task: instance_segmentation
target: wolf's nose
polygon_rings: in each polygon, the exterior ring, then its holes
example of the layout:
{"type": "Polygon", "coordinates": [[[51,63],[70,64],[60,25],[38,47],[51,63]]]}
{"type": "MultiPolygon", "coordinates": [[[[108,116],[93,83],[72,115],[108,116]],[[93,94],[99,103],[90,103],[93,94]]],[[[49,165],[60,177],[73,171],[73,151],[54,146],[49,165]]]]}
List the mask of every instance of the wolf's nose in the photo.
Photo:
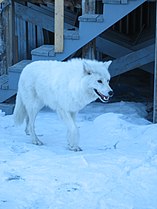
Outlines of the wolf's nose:
{"type": "Polygon", "coordinates": [[[112,92],[114,91],[109,91],[108,93],[110,97],[112,97],[114,93],[112,92]]]}

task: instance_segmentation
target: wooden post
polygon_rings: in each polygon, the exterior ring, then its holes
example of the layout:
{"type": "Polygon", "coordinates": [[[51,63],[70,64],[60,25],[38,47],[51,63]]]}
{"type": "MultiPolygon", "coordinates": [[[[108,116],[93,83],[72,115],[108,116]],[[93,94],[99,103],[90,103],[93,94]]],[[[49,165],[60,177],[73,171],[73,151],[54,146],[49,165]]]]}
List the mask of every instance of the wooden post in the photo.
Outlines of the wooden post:
{"type": "Polygon", "coordinates": [[[14,48],[15,44],[15,20],[14,5],[14,0],[12,0],[10,5],[9,6],[8,17],[9,25],[9,29],[8,33],[10,46],[9,45],[8,54],[9,59],[8,66],[9,66],[13,65],[15,62],[15,57],[14,59],[15,55],[14,53],[15,47],[14,48]]]}
{"type": "Polygon", "coordinates": [[[95,0],[82,0],[82,14],[95,14],[95,7],[96,3],[95,5],[95,0]]]}
{"type": "Polygon", "coordinates": [[[4,37],[3,33],[4,31],[3,30],[2,15],[1,10],[0,12],[0,76],[5,73],[4,66],[4,58],[3,60],[4,56],[4,46],[5,46],[4,42],[4,38],[2,37],[4,37]]]}
{"type": "Polygon", "coordinates": [[[63,34],[64,32],[64,0],[55,0],[55,45],[54,49],[55,47],[55,52],[59,53],[63,52],[64,48],[63,34]]]}
{"type": "Polygon", "coordinates": [[[4,41],[2,37],[3,37],[3,28],[2,19],[2,15],[0,11],[0,53],[3,53],[4,49],[4,41]]]}
{"type": "MultiPolygon", "coordinates": [[[[92,40],[92,41],[85,45],[82,50],[82,57],[88,59],[95,59],[95,40],[92,40]]],[[[95,0],[82,0],[82,14],[95,14],[95,0]]]]}
{"type": "Polygon", "coordinates": [[[155,59],[154,74],[154,94],[153,109],[153,123],[157,123],[157,1],[156,3],[156,29],[155,44],[155,59]]]}
{"type": "Polygon", "coordinates": [[[6,18],[5,19],[6,14],[5,9],[3,6],[4,5],[0,5],[2,6],[2,10],[0,12],[0,75],[6,74],[7,73],[7,69],[6,54],[6,40],[5,36],[6,32],[5,22],[6,18]]]}

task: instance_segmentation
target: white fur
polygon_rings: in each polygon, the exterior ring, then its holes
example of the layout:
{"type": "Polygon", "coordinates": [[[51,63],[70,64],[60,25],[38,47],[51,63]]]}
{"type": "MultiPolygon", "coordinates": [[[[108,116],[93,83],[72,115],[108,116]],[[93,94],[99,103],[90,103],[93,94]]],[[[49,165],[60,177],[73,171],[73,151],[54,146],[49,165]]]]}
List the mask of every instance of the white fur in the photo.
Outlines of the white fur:
{"type": "Polygon", "coordinates": [[[14,113],[14,117],[16,124],[21,124],[25,118],[26,122],[26,134],[30,134],[33,142],[35,144],[41,145],[42,143],[37,137],[35,133],[34,126],[36,116],[39,111],[45,106],[47,106],[54,110],[58,113],[65,123],[67,127],[68,133],[67,135],[69,148],[72,150],[77,151],[81,150],[78,145],[79,133],[78,129],[75,123],[75,119],[76,113],[89,103],[95,100],[100,97],[95,93],[94,89],[96,89],[108,98],[109,98],[109,92],[113,90],[109,86],[110,75],[108,71],[108,68],[112,61],[104,62],[99,62],[95,60],[75,59],[71,60],[66,62],[52,61],[37,61],[30,64],[25,67],[22,72],[19,80],[18,89],[15,108],[14,113]],[[101,79],[102,83],[99,83],[101,79]]]}

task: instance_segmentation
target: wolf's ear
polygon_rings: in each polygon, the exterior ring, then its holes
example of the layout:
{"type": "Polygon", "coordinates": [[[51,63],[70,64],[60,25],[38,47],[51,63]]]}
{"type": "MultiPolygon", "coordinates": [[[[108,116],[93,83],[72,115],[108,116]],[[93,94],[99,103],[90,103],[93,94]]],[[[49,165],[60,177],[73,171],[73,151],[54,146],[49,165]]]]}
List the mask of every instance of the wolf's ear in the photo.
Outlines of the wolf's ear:
{"type": "Polygon", "coordinates": [[[110,65],[112,62],[111,60],[104,62],[105,65],[107,69],[108,69],[110,65]]]}
{"type": "Polygon", "coordinates": [[[93,74],[92,73],[92,71],[90,69],[90,65],[86,62],[84,60],[83,65],[84,74],[89,75],[93,74]]]}

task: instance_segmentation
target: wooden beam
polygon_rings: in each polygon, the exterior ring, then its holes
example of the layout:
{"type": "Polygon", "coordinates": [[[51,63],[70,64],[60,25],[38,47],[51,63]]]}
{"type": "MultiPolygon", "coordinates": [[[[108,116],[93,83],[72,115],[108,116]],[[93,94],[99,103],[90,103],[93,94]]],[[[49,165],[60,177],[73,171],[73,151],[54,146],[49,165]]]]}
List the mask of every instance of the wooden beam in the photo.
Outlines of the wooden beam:
{"type": "MultiPolygon", "coordinates": [[[[41,28],[45,29],[49,31],[54,32],[54,19],[53,10],[51,13],[49,12],[46,13],[42,8],[38,7],[38,11],[37,8],[34,4],[34,7],[28,7],[23,5],[16,2],[15,3],[15,12],[16,16],[24,20],[40,27],[41,28]]],[[[71,28],[71,25],[68,23],[64,23],[65,28],[71,28]]]]}
{"type": "Polygon", "coordinates": [[[15,3],[15,12],[16,16],[20,18],[33,24],[52,32],[54,31],[53,19],[54,18],[47,15],[40,13],[39,12],[28,7],[18,3],[15,3]]]}
{"type": "MultiPolygon", "coordinates": [[[[23,0],[23,2],[27,2],[40,4],[53,3],[54,3],[54,0],[23,0]]],[[[18,1],[19,1],[20,0],[18,0],[18,1]]]]}
{"type": "Polygon", "coordinates": [[[111,75],[111,77],[113,77],[126,72],[133,69],[138,68],[144,65],[154,61],[154,58],[155,48],[154,44],[149,46],[131,53],[122,57],[118,58],[115,60],[113,60],[113,61],[109,68],[109,71],[111,75]]]}
{"type": "Polygon", "coordinates": [[[154,52],[155,56],[153,57],[155,57],[155,61],[154,72],[154,92],[153,107],[153,123],[157,123],[157,1],[156,4],[156,29],[155,44],[155,54],[154,52]]]}
{"type": "Polygon", "coordinates": [[[9,34],[10,44],[10,48],[8,54],[10,62],[9,65],[10,66],[16,62],[17,62],[16,58],[15,57],[15,51],[14,53],[15,45],[15,12],[14,8],[15,10],[14,0],[12,0],[10,3],[9,7],[10,7],[8,20],[9,22],[9,34]]]}
{"type": "Polygon", "coordinates": [[[64,28],[64,0],[55,0],[55,51],[56,53],[60,53],[63,52],[64,46],[63,38],[64,28]]]}
{"type": "MultiPolygon", "coordinates": [[[[96,41],[95,39],[91,41],[85,45],[82,49],[82,57],[88,59],[95,59],[96,45],[96,41]]],[[[82,0],[82,14],[95,14],[95,7],[96,3],[95,0],[82,0]]]]}

